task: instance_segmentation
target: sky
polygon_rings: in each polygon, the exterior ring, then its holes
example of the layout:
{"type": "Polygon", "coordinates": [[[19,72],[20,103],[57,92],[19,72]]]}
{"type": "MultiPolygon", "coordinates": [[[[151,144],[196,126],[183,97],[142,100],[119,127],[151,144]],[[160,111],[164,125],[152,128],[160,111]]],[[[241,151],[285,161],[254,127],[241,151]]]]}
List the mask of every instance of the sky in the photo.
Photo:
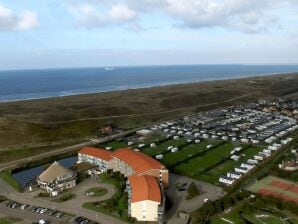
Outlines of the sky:
{"type": "Polygon", "coordinates": [[[0,70],[77,67],[128,66],[152,65],[191,64],[298,64],[298,0],[49,0],[45,1],[31,0],[0,0],[0,70]]]}

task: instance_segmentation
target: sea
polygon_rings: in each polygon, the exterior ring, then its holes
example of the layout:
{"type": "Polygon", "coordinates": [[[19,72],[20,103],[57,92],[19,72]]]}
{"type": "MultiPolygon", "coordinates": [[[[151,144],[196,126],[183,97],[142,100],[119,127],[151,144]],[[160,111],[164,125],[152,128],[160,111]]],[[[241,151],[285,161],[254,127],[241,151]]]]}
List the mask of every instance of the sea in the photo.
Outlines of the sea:
{"type": "Polygon", "coordinates": [[[190,65],[184,66],[155,66],[121,67],[80,68],[51,69],[33,70],[20,70],[0,71],[0,102],[16,101],[25,100],[58,97],[81,94],[102,92],[150,87],[197,82],[215,80],[222,80],[274,74],[290,73],[298,71],[298,65],[190,65]]]}

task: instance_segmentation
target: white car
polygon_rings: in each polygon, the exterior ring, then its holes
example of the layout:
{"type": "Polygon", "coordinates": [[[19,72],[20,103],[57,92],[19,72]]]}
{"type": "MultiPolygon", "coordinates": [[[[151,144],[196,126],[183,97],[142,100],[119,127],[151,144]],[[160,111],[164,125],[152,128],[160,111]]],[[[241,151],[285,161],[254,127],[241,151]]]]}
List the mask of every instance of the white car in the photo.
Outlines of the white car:
{"type": "Polygon", "coordinates": [[[206,203],[210,200],[207,198],[206,197],[203,201],[205,202],[203,203],[206,203]]]}

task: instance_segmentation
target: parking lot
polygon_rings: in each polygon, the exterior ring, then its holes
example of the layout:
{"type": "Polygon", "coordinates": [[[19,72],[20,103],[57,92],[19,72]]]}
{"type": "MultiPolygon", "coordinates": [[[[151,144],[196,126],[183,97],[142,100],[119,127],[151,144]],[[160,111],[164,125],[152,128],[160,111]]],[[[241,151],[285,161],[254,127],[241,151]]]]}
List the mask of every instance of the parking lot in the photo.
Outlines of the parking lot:
{"type": "Polygon", "coordinates": [[[77,216],[79,217],[74,217],[57,210],[48,208],[31,206],[32,205],[21,204],[17,202],[8,200],[7,200],[0,202],[0,215],[4,216],[5,217],[13,217],[18,218],[22,220],[21,223],[30,223],[37,222],[40,220],[44,220],[46,224],[47,223],[55,224],[55,223],[59,224],[66,223],[89,224],[95,223],[83,217],[77,216]]]}
{"type": "Polygon", "coordinates": [[[19,218],[23,220],[22,223],[32,223],[32,219],[34,221],[45,220],[49,222],[50,223],[70,223],[70,220],[74,217],[64,214],[64,213],[46,208],[36,207],[28,205],[20,204],[14,201],[7,200],[0,203],[1,212],[0,213],[5,216],[19,218]]]}

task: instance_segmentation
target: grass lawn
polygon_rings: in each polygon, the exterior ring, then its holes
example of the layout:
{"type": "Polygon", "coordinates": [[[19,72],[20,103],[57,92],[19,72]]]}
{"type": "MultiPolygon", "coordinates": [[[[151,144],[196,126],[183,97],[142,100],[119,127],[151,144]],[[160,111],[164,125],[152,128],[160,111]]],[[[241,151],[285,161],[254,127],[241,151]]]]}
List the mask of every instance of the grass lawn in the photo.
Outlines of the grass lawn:
{"type": "Polygon", "coordinates": [[[66,193],[65,193],[59,196],[52,201],[58,202],[60,203],[65,202],[72,199],[76,197],[76,195],[72,193],[68,192],[66,193]]]}
{"type": "Polygon", "coordinates": [[[23,221],[21,220],[23,219],[14,218],[6,217],[4,218],[0,218],[0,224],[11,224],[15,223],[23,221]]]}
{"type": "Polygon", "coordinates": [[[251,158],[255,155],[260,151],[261,151],[261,148],[251,146],[247,148],[241,153],[241,154],[245,155],[238,161],[235,161],[230,159],[219,165],[214,168],[201,176],[201,179],[210,183],[216,183],[221,175],[225,175],[227,172],[232,171],[233,171],[234,167],[239,166],[241,163],[246,161],[251,158]]]}
{"type": "Polygon", "coordinates": [[[147,148],[142,149],[142,153],[143,152],[150,156],[155,156],[159,154],[163,154],[163,153],[167,152],[167,148],[170,146],[178,147],[178,148],[183,145],[187,143],[186,139],[182,138],[178,140],[171,139],[173,140],[171,140],[167,141],[161,144],[154,148],[147,147],[147,148]]]}
{"type": "Polygon", "coordinates": [[[108,191],[107,189],[100,187],[94,187],[96,188],[91,188],[86,191],[86,195],[87,194],[92,197],[100,197],[106,194],[108,191]]]}
{"type": "Polygon", "coordinates": [[[228,156],[233,147],[231,143],[226,143],[220,145],[209,151],[205,155],[196,157],[184,163],[182,163],[175,167],[174,170],[180,174],[189,176],[190,175],[196,177],[197,177],[203,172],[210,167],[214,166],[224,158],[228,156]]]}
{"type": "MultiPolygon", "coordinates": [[[[143,148],[149,148],[151,143],[153,143],[158,140],[159,141],[165,140],[165,137],[159,133],[153,133],[153,135],[145,138],[144,140],[136,142],[131,146],[134,148],[139,148],[138,146],[139,144],[143,144],[146,146],[143,148]]],[[[158,144],[158,142],[155,143],[158,144]]]]}
{"type": "Polygon", "coordinates": [[[124,143],[126,142],[120,141],[112,141],[102,144],[96,145],[96,147],[104,148],[107,147],[112,147],[112,151],[118,149],[118,148],[129,147],[124,143]]]}
{"type": "Polygon", "coordinates": [[[0,174],[0,178],[1,178],[7,183],[11,186],[18,191],[21,191],[21,187],[19,183],[14,179],[9,171],[1,171],[0,174]]]}
{"type": "Polygon", "coordinates": [[[122,220],[128,217],[128,212],[127,197],[123,194],[125,193],[121,192],[117,191],[112,198],[101,202],[88,202],[84,204],[83,205],[84,208],[99,212],[104,214],[109,215],[122,220]]]}
{"type": "Polygon", "coordinates": [[[203,142],[196,144],[192,144],[185,147],[177,152],[173,153],[169,153],[164,156],[163,160],[160,161],[164,164],[164,165],[169,166],[183,160],[187,159],[187,158],[205,150],[206,150],[206,146],[208,145],[208,141],[203,141],[203,142]]]}
{"type": "Polygon", "coordinates": [[[108,215],[109,215],[124,221],[129,221],[128,212],[128,196],[126,192],[124,191],[125,185],[125,179],[121,176],[117,175],[114,173],[110,174],[106,173],[100,175],[101,181],[107,183],[112,184],[115,186],[116,190],[112,198],[108,199],[104,201],[94,202],[88,202],[84,204],[83,205],[84,208],[102,213],[108,215]]]}

